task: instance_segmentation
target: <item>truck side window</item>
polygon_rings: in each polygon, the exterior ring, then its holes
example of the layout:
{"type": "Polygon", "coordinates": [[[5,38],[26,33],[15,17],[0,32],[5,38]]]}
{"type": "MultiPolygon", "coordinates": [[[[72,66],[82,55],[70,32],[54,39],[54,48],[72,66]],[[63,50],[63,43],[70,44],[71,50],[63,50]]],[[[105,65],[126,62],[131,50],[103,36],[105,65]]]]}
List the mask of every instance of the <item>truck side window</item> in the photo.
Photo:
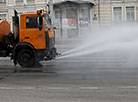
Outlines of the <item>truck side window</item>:
{"type": "Polygon", "coordinates": [[[38,17],[26,17],[26,28],[39,28],[39,24],[38,17]]]}

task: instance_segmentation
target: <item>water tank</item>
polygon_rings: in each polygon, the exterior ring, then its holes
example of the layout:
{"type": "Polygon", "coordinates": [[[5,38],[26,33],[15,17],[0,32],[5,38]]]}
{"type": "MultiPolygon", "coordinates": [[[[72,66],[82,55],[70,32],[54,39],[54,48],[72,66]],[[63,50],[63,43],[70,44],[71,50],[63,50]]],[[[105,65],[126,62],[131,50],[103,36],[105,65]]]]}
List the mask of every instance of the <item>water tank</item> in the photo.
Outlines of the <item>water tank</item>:
{"type": "Polygon", "coordinates": [[[0,20],[0,42],[2,42],[3,35],[8,35],[10,32],[10,25],[7,21],[3,20],[0,20]]]}

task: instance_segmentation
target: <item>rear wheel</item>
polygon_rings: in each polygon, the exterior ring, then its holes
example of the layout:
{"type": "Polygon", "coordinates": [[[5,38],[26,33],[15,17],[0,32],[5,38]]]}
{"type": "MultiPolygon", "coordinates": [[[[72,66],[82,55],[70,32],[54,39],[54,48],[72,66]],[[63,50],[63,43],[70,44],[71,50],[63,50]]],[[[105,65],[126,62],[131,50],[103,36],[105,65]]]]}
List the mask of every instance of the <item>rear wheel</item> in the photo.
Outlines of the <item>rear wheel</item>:
{"type": "Polygon", "coordinates": [[[34,54],[31,50],[27,49],[24,49],[20,51],[17,56],[17,61],[20,66],[25,67],[30,67],[34,66],[35,62],[36,62],[34,54]]]}

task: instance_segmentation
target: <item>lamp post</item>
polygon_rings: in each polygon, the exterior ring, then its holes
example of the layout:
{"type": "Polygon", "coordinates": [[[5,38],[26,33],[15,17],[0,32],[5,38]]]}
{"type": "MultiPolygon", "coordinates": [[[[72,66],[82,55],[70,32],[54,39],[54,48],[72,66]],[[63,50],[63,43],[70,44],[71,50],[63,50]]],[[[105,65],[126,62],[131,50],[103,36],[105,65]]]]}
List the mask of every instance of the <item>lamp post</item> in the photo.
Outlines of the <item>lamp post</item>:
{"type": "Polygon", "coordinates": [[[101,19],[100,16],[100,0],[98,0],[98,22],[100,26],[101,21],[99,20],[101,19]]]}
{"type": "Polygon", "coordinates": [[[52,20],[52,26],[53,24],[54,19],[53,10],[53,0],[49,0],[48,5],[49,3],[50,11],[50,16],[52,20]]]}
{"type": "Polygon", "coordinates": [[[24,2],[24,6],[28,5],[27,4],[27,0],[22,1],[24,2]]]}

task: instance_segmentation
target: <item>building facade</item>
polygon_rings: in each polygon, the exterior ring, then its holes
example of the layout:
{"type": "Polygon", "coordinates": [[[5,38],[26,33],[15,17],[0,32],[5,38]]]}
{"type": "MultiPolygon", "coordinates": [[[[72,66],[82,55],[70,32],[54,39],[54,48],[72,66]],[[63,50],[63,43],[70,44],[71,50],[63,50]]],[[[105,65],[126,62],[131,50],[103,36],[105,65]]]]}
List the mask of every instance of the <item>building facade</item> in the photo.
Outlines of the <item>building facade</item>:
{"type": "Polygon", "coordinates": [[[63,38],[72,38],[81,37],[82,35],[83,34],[87,32],[85,31],[89,31],[90,27],[90,22],[91,14],[90,16],[91,8],[93,5],[94,7],[94,2],[92,0],[90,1],[86,0],[88,1],[81,1],[81,2],[77,0],[73,0],[75,1],[64,1],[58,2],[54,4],[55,20],[55,25],[56,25],[58,29],[56,31],[58,35],[56,36],[63,38]]]}
{"type": "MultiPolygon", "coordinates": [[[[54,14],[53,12],[54,20],[54,24],[57,28],[56,33],[56,37],[61,38],[67,38],[82,37],[86,32],[87,31],[91,30],[91,27],[94,25],[108,25],[124,23],[137,23],[138,21],[138,0],[53,0],[54,4],[54,14]]],[[[0,0],[0,19],[5,19],[11,23],[12,21],[12,17],[14,14],[14,9],[16,9],[19,13],[19,14],[23,12],[32,12],[37,10],[38,9],[43,8],[41,7],[47,8],[48,0],[0,0]]]]}
{"type": "Polygon", "coordinates": [[[93,24],[108,25],[114,24],[127,23],[137,23],[138,21],[138,0],[100,0],[100,2],[97,1],[96,5],[92,7],[92,18],[91,23],[93,24]],[[96,20],[94,19],[95,15],[98,17],[98,20],[96,20]]]}

